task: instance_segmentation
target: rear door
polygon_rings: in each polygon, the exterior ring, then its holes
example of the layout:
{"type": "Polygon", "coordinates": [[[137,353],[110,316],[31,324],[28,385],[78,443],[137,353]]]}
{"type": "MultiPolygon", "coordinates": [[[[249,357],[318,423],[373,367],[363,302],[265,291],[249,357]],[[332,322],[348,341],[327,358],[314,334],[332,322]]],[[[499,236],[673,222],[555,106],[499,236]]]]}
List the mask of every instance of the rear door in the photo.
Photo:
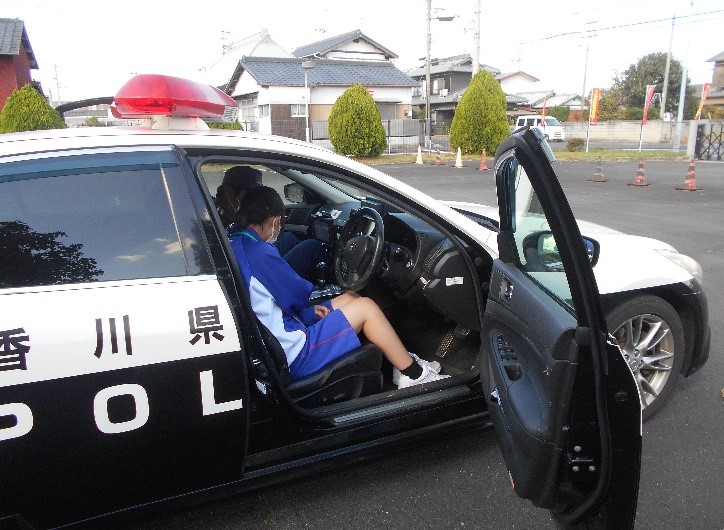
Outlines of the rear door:
{"type": "Polygon", "coordinates": [[[550,511],[563,527],[629,528],[633,526],[638,490],[641,442],[641,407],[636,383],[617,346],[608,337],[600,301],[588,253],[550,163],[554,157],[538,131],[530,130],[512,135],[499,148],[496,159],[496,179],[500,212],[499,259],[495,261],[484,322],[482,372],[491,415],[515,493],[550,511]]]}
{"type": "Polygon", "coordinates": [[[0,517],[18,513],[38,526],[51,526],[192,491],[240,478],[246,450],[248,423],[248,384],[238,328],[226,289],[215,273],[176,150],[171,147],[97,150],[0,161],[0,385],[0,517]]]}

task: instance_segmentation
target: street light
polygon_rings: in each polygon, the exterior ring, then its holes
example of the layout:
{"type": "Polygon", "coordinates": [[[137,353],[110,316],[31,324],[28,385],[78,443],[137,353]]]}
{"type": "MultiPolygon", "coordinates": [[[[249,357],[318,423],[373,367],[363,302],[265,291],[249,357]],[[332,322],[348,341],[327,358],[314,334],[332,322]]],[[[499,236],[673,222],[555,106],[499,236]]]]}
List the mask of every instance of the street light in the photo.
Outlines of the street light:
{"type": "Polygon", "coordinates": [[[427,45],[426,54],[426,110],[425,114],[426,126],[426,147],[432,148],[431,135],[431,111],[430,107],[431,83],[431,20],[447,21],[446,22],[454,20],[456,16],[442,16],[431,17],[431,0],[426,0],[426,5],[427,9],[426,18],[427,45]]]}
{"type": "Polygon", "coordinates": [[[316,67],[316,61],[303,61],[302,66],[304,74],[305,98],[305,107],[306,125],[305,136],[306,142],[310,142],[310,126],[309,107],[311,96],[311,89],[308,84],[308,70],[312,69],[316,67]]]}

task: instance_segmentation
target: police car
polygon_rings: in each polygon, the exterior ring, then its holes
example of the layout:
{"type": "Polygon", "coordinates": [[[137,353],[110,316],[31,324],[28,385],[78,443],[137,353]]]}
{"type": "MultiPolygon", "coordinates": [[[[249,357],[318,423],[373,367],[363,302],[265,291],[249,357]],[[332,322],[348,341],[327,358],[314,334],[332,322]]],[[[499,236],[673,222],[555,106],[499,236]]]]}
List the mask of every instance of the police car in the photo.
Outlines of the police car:
{"type": "Polygon", "coordinates": [[[376,170],[313,145],[284,138],[208,128],[203,120],[235,120],[236,102],[212,87],[165,76],[136,76],[117,93],[112,109],[116,116],[140,121],[135,127],[43,131],[0,135],[0,466],[0,521],[7,525],[54,526],[93,521],[103,524],[133,508],[164,507],[203,495],[224,495],[371,456],[436,435],[446,435],[492,422],[516,493],[547,510],[564,526],[598,522],[612,528],[631,528],[635,517],[641,444],[641,400],[631,367],[616,339],[608,334],[606,316],[592,267],[602,255],[594,238],[583,239],[551,167],[553,157],[543,137],[531,130],[513,134],[499,147],[495,168],[499,205],[496,227],[471,213],[464,214],[376,170]],[[303,238],[319,238],[329,251],[329,272],[322,266],[310,304],[336,295],[343,286],[371,296],[383,309],[406,346],[422,358],[439,361],[448,378],[400,390],[392,382],[392,369],[375,346],[368,343],[306,378],[291,380],[280,345],[254,315],[213,196],[226,167],[248,164],[262,170],[264,182],[287,198],[285,228],[303,238]]]}

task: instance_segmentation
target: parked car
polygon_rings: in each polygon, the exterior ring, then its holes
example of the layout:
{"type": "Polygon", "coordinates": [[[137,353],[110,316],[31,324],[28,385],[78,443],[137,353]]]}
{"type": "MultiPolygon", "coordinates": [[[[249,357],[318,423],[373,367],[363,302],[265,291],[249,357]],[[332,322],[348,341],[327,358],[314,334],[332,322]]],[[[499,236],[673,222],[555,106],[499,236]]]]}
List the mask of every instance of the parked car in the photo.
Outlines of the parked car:
{"type": "Polygon", "coordinates": [[[546,116],[544,120],[542,115],[526,115],[524,116],[519,116],[516,121],[515,130],[526,126],[538,129],[542,133],[546,140],[565,141],[565,131],[558,119],[552,116],[546,116]]]}
{"type": "Polygon", "coordinates": [[[396,450],[403,446],[493,423],[516,494],[548,510],[564,528],[595,520],[612,528],[631,528],[635,517],[641,446],[641,404],[635,379],[617,342],[608,339],[606,320],[592,265],[608,256],[592,238],[583,239],[551,166],[552,154],[541,135],[529,130],[512,135],[498,149],[495,172],[500,206],[495,230],[372,168],[313,145],[285,138],[226,130],[209,130],[202,119],[233,120],[238,107],[228,96],[211,87],[164,76],[136,76],[117,93],[112,108],[115,116],[149,122],[137,127],[68,129],[0,135],[0,466],[0,523],[44,527],[81,522],[114,525],[134,508],[161,509],[194,498],[228,494],[396,450]],[[381,306],[404,344],[423,359],[438,361],[449,378],[398,389],[378,347],[367,343],[308,377],[291,380],[284,353],[254,312],[213,196],[226,167],[243,164],[263,170],[263,183],[286,195],[286,230],[322,240],[330,252],[331,275],[321,271],[311,304],[339,294],[341,285],[373,299],[381,306]]]}
{"type": "MultiPolygon", "coordinates": [[[[593,223],[579,220],[578,225],[584,237],[599,248],[598,258],[593,268],[606,315],[608,328],[622,349],[638,381],[643,407],[644,421],[659,411],[674,390],[679,375],[689,376],[699,370],[709,359],[711,333],[707,299],[703,289],[703,271],[698,262],[689,256],[680,253],[672,246],[659,240],[628,234],[593,223]]],[[[495,245],[498,229],[498,209],[478,204],[448,201],[446,204],[478,221],[489,232],[488,241],[491,246],[495,245]]]]}

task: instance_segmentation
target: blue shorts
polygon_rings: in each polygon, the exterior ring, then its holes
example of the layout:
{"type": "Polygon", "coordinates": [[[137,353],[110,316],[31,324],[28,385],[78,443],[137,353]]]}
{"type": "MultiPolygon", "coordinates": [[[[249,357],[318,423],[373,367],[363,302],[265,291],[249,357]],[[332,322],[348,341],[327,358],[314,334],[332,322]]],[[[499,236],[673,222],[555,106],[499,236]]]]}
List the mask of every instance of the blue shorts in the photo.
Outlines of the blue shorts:
{"type": "Polygon", "coordinates": [[[358,336],[341,310],[333,310],[325,317],[306,328],[307,338],[305,345],[299,354],[290,366],[290,376],[292,380],[307,376],[319,370],[334,360],[361,346],[358,336]]]}

